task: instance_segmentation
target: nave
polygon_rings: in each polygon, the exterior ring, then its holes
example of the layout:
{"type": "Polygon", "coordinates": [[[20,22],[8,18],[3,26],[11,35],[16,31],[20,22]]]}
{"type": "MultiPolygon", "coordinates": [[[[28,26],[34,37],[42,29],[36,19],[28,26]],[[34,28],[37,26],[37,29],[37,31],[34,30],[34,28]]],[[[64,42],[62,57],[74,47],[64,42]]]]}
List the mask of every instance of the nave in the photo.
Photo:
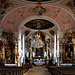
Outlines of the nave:
{"type": "Polygon", "coordinates": [[[0,75],[50,75],[51,72],[51,75],[75,75],[75,0],[0,0],[0,75]],[[33,67],[34,66],[36,67],[33,67]]]}
{"type": "Polygon", "coordinates": [[[48,69],[43,67],[33,67],[35,68],[30,68],[29,71],[24,74],[25,75],[51,75],[48,71],[48,69]]]}

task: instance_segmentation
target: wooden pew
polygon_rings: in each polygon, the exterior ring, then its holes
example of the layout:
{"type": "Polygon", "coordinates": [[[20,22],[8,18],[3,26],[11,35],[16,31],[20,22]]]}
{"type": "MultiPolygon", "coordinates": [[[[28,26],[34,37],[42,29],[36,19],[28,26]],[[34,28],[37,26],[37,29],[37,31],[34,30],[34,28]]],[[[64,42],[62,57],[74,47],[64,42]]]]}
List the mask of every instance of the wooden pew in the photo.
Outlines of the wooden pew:
{"type": "Polygon", "coordinates": [[[12,67],[12,68],[7,67],[4,67],[0,68],[0,73],[2,73],[4,71],[5,74],[7,75],[11,74],[9,75],[21,75],[17,72],[19,72],[18,69],[12,67]]]}
{"type": "Polygon", "coordinates": [[[6,75],[22,75],[26,72],[27,72],[29,68],[25,67],[14,67],[16,66],[12,67],[11,66],[9,67],[0,67],[0,74],[3,75],[1,74],[6,75]]]}
{"type": "Polygon", "coordinates": [[[52,75],[75,75],[75,66],[71,67],[62,67],[50,66],[51,67],[47,67],[49,71],[52,75]]]}
{"type": "Polygon", "coordinates": [[[10,70],[0,70],[0,75],[14,75],[14,72],[10,70]]]}

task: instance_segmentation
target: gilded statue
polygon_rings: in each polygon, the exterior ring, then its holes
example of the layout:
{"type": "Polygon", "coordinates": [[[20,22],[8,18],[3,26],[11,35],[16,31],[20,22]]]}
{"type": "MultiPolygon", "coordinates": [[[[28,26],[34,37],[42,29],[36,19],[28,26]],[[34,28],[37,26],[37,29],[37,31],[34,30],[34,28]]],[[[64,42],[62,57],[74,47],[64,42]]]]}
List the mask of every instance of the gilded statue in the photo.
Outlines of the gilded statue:
{"type": "Polygon", "coordinates": [[[71,52],[71,59],[73,56],[73,52],[71,52]]]}
{"type": "Polygon", "coordinates": [[[68,57],[68,53],[66,51],[65,56],[66,54],[66,59],[68,57]]]}

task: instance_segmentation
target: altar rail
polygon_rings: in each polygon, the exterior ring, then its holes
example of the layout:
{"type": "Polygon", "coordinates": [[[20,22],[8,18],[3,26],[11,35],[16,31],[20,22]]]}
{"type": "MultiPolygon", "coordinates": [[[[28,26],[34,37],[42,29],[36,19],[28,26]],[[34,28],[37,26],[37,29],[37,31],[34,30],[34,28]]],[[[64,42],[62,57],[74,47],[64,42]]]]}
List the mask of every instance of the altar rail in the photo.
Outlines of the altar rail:
{"type": "Polygon", "coordinates": [[[29,68],[27,67],[17,67],[13,66],[11,67],[7,66],[9,67],[5,66],[4,67],[0,67],[0,75],[22,75],[26,72],[27,72],[29,68]]]}
{"type": "Polygon", "coordinates": [[[51,66],[47,67],[48,69],[51,74],[52,75],[75,75],[75,66],[67,67],[69,66],[63,67],[58,67],[54,66],[51,66]]]}

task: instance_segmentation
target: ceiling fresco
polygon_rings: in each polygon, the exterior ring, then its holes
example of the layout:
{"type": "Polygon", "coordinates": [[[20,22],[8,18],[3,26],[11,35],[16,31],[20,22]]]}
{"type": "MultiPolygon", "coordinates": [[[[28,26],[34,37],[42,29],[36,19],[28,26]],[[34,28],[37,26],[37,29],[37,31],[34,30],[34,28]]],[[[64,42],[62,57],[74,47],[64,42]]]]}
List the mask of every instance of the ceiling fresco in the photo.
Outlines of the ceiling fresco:
{"type": "MultiPolygon", "coordinates": [[[[8,12],[10,13],[6,15],[3,19],[1,23],[1,28],[5,30],[11,29],[13,32],[17,32],[18,30],[18,28],[22,21],[23,21],[28,18],[32,16],[36,16],[37,17],[35,13],[31,11],[33,10],[32,9],[36,6],[34,5],[35,6],[31,5],[30,6],[26,6],[28,7],[24,6],[19,8],[17,8],[14,10],[10,12],[8,12]]],[[[73,17],[70,15],[72,14],[70,14],[63,9],[58,7],[50,6],[47,7],[47,5],[43,6],[45,5],[42,6],[46,9],[46,13],[45,13],[41,16],[45,16],[49,17],[57,22],[57,24],[58,24],[61,31],[69,30],[70,28],[70,30],[75,28],[75,21],[73,17]]],[[[38,17],[40,17],[39,15],[38,17]]]]}
{"type": "MultiPolygon", "coordinates": [[[[23,3],[19,1],[24,1],[22,0],[16,0],[16,2],[11,2],[14,3],[18,3],[16,5],[12,5],[12,6],[8,8],[8,9],[4,14],[4,10],[2,13],[0,12],[1,13],[0,16],[1,19],[0,22],[1,23],[0,26],[3,30],[8,31],[6,30],[11,30],[13,32],[17,32],[20,24],[25,20],[30,17],[36,16],[37,18],[36,13],[31,10],[36,7],[36,4],[32,5],[34,4],[24,3],[23,3]]],[[[58,0],[60,1],[57,0],[55,0],[59,2],[56,2],[48,4],[42,4],[42,7],[46,9],[46,12],[41,15],[44,16],[45,16],[49,18],[54,20],[58,25],[58,27],[59,27],[61,31],[65,31],[71,29],[69,30],[75,29],[75,20],[72,12],[69,8],[65,6],[65,2],[66,4],[65,0],[58,0]]],[[[5,7],[1,6],[2,9],[5,7]]],[[[48,0],[44,0],[42,1],[46,1],[48,0]]],[[[55,1],[53,0],[52,0],[50,1],[55,1]]],[[[39,16],[38,17],[42,17],[40,16],[39,16]]],[[[32,20],[34,19],[33,17],[32,20]]],[[[24,0],[25,1],[27,0],[24,0]]]]}
{"type": "MultiPolygon", "coordinates": [[[[37,2],[39,0],[27,0],[25,1],[30,1],[37,2]]],[[[40,0],[41,2],[46,1],[52,1],[50,0],[40,0]]]]}
{"type": "Polygon", "coordinates": [[[36,1],[47,2],[48,1],[50,3],[59,1],[61,0],[17,0],[23,2],[27,1],[32,2],[38,2],[36,1]]]}
{"type": "MultiPolygon", "coordinates": [[[[52,40],[53,38],[56,27],[58,26],[61,29],[59,30],[63,32],[67,30],[71,30],[75,29],[75,20],[74,16],[75,10],[75,2],[71,2],[74,1],[75,1],[75,0],[41,0],[41,5],[46,11],[44,13],[40,13],[43,15],[37,15],[36,14],[40,12],[41,8],[39,11],[34,9],[36,8],[34,7],[38,6],[34,3],[37,3],[37,0],[6,0],[1,0],[0,9],[0,27],[2,30],[9,31],[9,30],[13,32],[18,32],[18,30],[20,26],[20,25],[24,26],[26,39],[27,40],[29,36],[32,36],[32,34],[36,33],[37,29],[36,31],[37,27],[37,23],[36,22],[37,16],[39,17],[39,20],[42,19],[42,23],[40,22],[39,21],[40,25],[38,26],[38,30],[39,28],[41,32],[42,30],[42,32],[50,37],[51,37],[52,40]],[[53,22],[54,20],[57,24],[57,26],[56,26],[54,22],[53,22]],[[30,26],[28,22],[32,22],[30,24],[30,26]],[[20,23],[24,22],[23,25],[20,23]],[[40,18],[43,16],[44,16],[44,18],[40,18]],[[26,28],[24,25],[26,25],[27,24],[26,28]],[[49,21],[52,19],[53,21],[49,21]],[[51,22],[54,24],[49,23],[51,22]],[[11,2],[9,3],[8,1],[9,1],[11,2]],[[50,30],[48,29],[49,27],[50,29],[50,30]],[[33,17],[35,16],[36,18],[33,17]],[[26,20],[29,19],[28,21],[26,20]],[[48,30],[43,30],[46,29],[48,30]],[[33,30],[34,29],[36,30],[33,30]]],[[[43,34],[42,37],[44,37],[43,34]]]]}
{"type": "Polygon", "coordinates": [[[25,26],[32,29],[41,29],[39,30],[48,29],[54,27],[54,24],[52,22],[42,19],[35,19],[33,20],[32,20],[28,22],[23,26],[25,26]]]}

